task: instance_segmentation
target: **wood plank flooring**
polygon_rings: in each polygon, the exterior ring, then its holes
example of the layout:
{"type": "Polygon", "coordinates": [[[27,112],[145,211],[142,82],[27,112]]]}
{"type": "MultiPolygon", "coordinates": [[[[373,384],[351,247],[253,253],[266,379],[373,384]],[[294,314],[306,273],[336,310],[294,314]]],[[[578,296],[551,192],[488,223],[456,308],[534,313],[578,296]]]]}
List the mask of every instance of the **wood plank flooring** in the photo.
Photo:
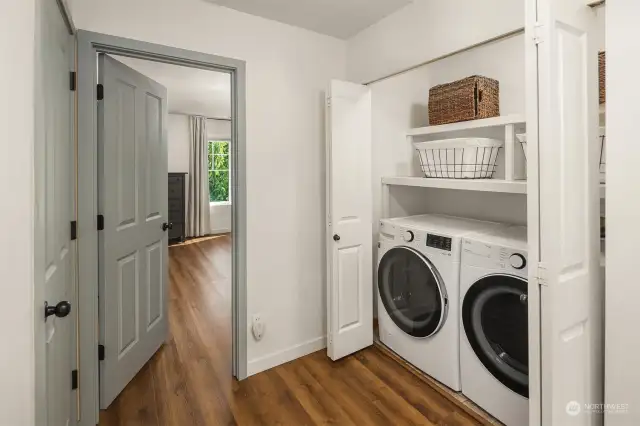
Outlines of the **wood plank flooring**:
{"type": "Polygon", "coordinates": [[[468,426],[480,424],[389,357],[372,347],[337,362],[330,361],[323,350],[238,382],[231,376],[231,252],[230,237],[223,237],[170,248],[170,336],[167,342],[126,388],[108,410],[101,412],[100,426],[160,426],[269,425],[437,425],[468,426]]]}

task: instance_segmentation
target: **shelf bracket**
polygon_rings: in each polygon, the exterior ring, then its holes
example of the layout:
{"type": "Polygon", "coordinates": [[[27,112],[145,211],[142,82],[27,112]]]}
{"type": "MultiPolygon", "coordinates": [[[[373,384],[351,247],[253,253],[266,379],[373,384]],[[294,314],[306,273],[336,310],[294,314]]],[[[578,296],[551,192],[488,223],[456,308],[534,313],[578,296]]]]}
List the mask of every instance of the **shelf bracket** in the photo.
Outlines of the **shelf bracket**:
{"type": "Polygon", "coordinates": [[[604,0],[598,0],[596,1],[591,1],[591,2],[587,4],[587,6],[593,9],[601,6],[605,6],[606,5],[606,1],[604,0]]]}
{"type": "Polygon", "coordinates": [[[505,180],[510,181],[515,181],[515,128],[513,124],[505,125],[505,180]]]}

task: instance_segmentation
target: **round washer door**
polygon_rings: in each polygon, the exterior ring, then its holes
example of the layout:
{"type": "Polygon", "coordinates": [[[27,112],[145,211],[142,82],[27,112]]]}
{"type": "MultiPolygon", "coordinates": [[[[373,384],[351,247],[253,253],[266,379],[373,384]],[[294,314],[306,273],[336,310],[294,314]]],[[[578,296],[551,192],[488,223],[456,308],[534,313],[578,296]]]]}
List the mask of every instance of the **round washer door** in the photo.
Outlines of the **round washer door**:
{"type": "Polygon", "coordinates": [[[381,258],[378,269],[378,286],[380,297],[388,315],[399,328],[411,336],[421,338],[428,337],[436,333],[442,326],[446,319],[448,304],[446,290],[440,275],[428,258],[412,248],[400,246],[390,249],[381,258]]]}
{"type": "Polygon", "coordinates": [[[492,375],[511,390],[528,399],[528,326],[527,281],[518,277],[506,275],[491,275],[482,278],[473,284],[464,297],[462,309],[463,326],[468,340],[477,357],[492,375]]]}

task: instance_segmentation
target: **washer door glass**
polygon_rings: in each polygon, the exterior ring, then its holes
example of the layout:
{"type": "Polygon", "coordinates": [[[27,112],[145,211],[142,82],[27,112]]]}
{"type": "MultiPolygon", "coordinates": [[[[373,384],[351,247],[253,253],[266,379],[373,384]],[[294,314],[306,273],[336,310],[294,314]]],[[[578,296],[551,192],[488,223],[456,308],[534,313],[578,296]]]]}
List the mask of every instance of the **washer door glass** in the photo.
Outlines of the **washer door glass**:
{"type": "Polygon", "coordinates": [[[528,397],[528,319],[527,296],[527,281],[521,278],[505,275],[492,275],[483,278],[473,284],[464,297],[462,309],[463,326],[470,345],[482,363],[501,383],[522,396],[528,397]]]}
{"type": "Polygon", "coordinates": [[[379,263],[378,274],[378,285],[380,297],[388,315],[401,330],[414,337],[429,337],[438,331],[446,319],[447,304],[446,291],[439,274],[431,262],[424,256],[417,251],[409,247],[395,247],[386,252],[379,263]]]}

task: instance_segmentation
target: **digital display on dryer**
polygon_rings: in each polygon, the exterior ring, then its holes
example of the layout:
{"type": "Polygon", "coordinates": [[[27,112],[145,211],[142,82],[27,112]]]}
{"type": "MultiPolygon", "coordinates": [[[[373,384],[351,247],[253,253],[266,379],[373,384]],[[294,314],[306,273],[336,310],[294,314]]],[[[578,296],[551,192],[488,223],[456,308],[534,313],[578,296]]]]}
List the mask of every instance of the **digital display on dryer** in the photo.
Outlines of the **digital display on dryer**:
{"type": "Polygon", "coordinates": [[[452,239],[447,237],[431,234],[427,234],[427,239],[426,246],[431,247],[438,249],[447,251],[451,251],[452,239]]]}

